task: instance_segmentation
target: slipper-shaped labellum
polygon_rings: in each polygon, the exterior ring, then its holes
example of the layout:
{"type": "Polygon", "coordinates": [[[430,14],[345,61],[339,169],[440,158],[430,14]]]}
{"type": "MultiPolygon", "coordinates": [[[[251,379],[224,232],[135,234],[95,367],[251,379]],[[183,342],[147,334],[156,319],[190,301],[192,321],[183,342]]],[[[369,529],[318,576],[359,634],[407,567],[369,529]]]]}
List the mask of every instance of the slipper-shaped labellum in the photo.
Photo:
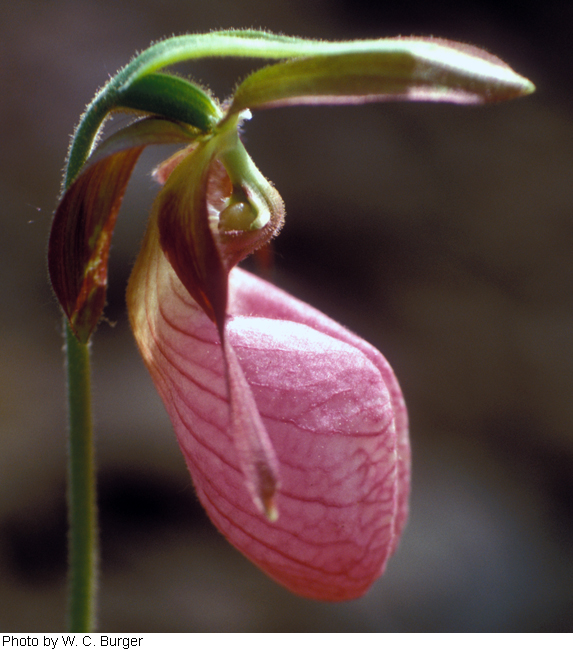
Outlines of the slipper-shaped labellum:
{"type": "MultiPolygon", "coordinates": [[[[152,47],[117,76],[113,108],[135,109],[160,116],[141,120],[108,138],[92,155],[63,196],[53,222],[48,262],[54,289],[77,337],[87,342],[104,308],[110,238],[127,181],[143,148],[148,144],[177,143],[187,145],[155,171],[161,187],[128,287],[128,311],[137,344],[169,414],[200,499],[215,525],[236,547],[273,578],[299,595],[333,602],[361,596],[381,573],[396,547],[407,517],[410,469],[407,415],[399,385],[388,363],[377,350],[324,315],[264,281],[235,267],[243,258],[270,240],[283,225],[283,200],[252,163],[238,136],[237,126],[248,110],[288,104],[352,103],[398,99],[476,103],[506,99],[531,92],[532,85],[495,58],[467,46],[430,39],[401,39],[344,43],[313,42],[253,32],[224,32],[172,39],[152,47]],[[211,47],[215,42],[221,52],[243,56],[296,57],[253,73],[238,88],[225,113],[205,92],[185,81],[155,72],[160,65],[150,64],[155,53],[164,64],[211,47]]],[[[96,97],[93,106],[103,114],[96,97]]]]}
{"type": "Polygon", "coordinates": [[[327,600],[342,600],[361,596],[382,572],[406,521],[409,484],[409,453],[406,412],[397,381],[387,362],[378,351],[319,312],[258,278],[236,268],[228,278],[228,315],[222,344],[218,328],[188,292],[156,241],[155,225],[165,202],[160,194],[142,252],[129,282],[128,301],[133,330],[145,361],[166,406],[200,498],[213,522],[237,548],[273,577],[300,595],[327,600]],[[253,456],[261,464],[250,473],[256,477],[247,481],[238,445],[245,445],[249,454],[253,446],[247,438],[251,419],[259,417],[270,442],[270,461],[263,452],[253,456]],[[264,488],[258,499],[256,485],[276,473],[269,516],[263,516],[264,488]]]}

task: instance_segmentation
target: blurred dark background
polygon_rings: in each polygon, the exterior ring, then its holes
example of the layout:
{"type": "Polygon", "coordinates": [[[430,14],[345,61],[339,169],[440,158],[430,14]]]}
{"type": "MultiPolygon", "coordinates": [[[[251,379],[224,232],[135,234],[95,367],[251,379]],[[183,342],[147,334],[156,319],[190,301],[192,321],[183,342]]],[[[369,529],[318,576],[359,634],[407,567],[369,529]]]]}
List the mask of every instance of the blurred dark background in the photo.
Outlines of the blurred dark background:
{"type": "MultiPolygon", "coordinates": [[[[122,208],[111,257],[109,304],[93,345],[102,545],[100,629],[107,631],[571,631],[573,627],[573,260],[573,59],[570,54],[573,5],[549,0],[466,0],[462,2],[369,2],[365,0],[209,0],[125,0],[4,0],[0,5],[0,485],[0,628],[4,631],[58,631],[65,626],[65,415],[61,320],[46,277],[46,243],[69,137],[82,109],[109,76],[152,41],[171,34],[234,27],[257,27],[292,35],[337,39],[431,34],[484,46],[537,84],[538,93],[526,99],[485,108],[402,104],[286,109],[258,113],[245,129],[245,143],[261,171],[275,183],[287,205],[287,223],[275,246],[275,281],[354,330],[382,350],[397,371],[410,409],[414,468],[410,524],[384,578],[361,600],[336,606],[298,599],[265,577],[214,531],[198,506],[169,422],[136,351],[125,315],[124,290],[155,188],[148,172],[163,153],[145,153],[122,208]]],[[[206,61],[180,69],[224,98],[258,62],[206,61]]]]}

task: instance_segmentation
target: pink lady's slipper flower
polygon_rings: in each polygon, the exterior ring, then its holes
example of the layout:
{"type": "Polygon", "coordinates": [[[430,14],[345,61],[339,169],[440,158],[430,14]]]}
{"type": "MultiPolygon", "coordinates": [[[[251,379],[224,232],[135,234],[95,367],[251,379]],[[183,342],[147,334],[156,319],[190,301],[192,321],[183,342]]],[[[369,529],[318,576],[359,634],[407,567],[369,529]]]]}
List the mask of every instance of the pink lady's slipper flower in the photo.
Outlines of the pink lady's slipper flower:
{"type": "MultiPolygon", "coordinates": [[[[364,41],[329,53],[328,44],[316,43],[317,55],[288,60],[254,73],[239,86],[225,113],[203,91],[180,79],[152,72],[116,89],[114,108],[145,110],[160,116],[140,120],[106,140],[92,155],[64,195],[55,216],[48,261],[54,288],[78,338],[87,341],[104,307],[110,237],[127,181],[144,145],[173,142],[187,145],[158,168],[155,179],[162,183],[129,284],[127,297],[130,320],[139,349],[169,414],[200,499],[213,522],[229,541],[274,579],[301,596],[333,601],[359,597],[380,576],[396,547],[407,517],[410,469],[407,415],[399,385],[388,363],[377,350],[324,315],[264,281],[237,268],[238,262],[276,235],[283,222],[283,201],[254,165],[241,144],[237,129],[249,109],[293,103],[359,102],[399,98],[475,103],[525,94],[532,86],[496,59],[464,46],[432,40],[364,41]]],[[[246,32],[221,35],[235,47],[240,38],[282,48],[302,41],[246,32]]]]}
{"type": "MultiPolygon", "coordinates": [[[[170,178],[156,203],[143,250],[133,271],[128,291],[128,304],[133,330],[145,361],[167,409],[200,498],[213,522],[237,548],[275,579],[302,596],[340,601],[362,595],[381,572],[395,547],[406,518],[409,486],[409,451],[406,412],[399,386],[389,365],[378,351],[317,311],[267,283],[239,269],[224,272],[228,304],[223,324],[212,321],[186,288],[157,241],[157,224],[164,209],[177,210],[171,203],[171,193],[181,197],[177,184],[185,179],[183,174],[170,185],[170,178]]],[[[220,200],[219,188],[208,182],[210,192],[205,197],[204,218],[217,212],[209,198],[220,200]]],[[[215,230],[215,243],[224,258],[225,245],[215,230]]],[[[219,182],[219,168],[213,174],[219,182]]]]}

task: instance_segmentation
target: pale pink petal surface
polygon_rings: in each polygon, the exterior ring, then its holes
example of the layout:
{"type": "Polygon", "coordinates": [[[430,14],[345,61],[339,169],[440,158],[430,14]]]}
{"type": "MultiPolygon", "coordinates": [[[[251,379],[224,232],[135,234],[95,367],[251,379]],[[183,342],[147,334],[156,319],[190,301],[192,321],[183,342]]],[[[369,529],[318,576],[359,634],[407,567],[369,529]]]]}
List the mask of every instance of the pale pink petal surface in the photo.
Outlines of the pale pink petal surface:
{"type": "Polygon", "coordinates": [[[161,251],[152,249],[137,262],[128,295],[131,320],[142,353],[171,418],[199,496],[214,523],[234,545],[271,576],[300,595],[327,600],[344,600],[362,595],[383,571],[387,559],[394,549],[406,517],[409,468],[405,411],[397,382],[387,363],[376,350],[315,310],[261,280],[236,269],[230,274],[228,340],[233,347],[278,459],[281,482],[276,497],[279,519],[273,523],[259,513],[247,486],[231,433],[224,360],[217,327],[194,302],[175,274],[161,251]]]}

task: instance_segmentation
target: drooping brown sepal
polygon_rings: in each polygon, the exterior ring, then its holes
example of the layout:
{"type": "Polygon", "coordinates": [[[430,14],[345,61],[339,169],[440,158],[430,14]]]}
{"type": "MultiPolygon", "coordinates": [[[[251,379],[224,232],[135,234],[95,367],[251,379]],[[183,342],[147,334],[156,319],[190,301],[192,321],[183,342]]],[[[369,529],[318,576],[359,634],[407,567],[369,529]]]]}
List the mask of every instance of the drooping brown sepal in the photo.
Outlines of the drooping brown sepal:
{"type": "Polygon", "coordinates": [[[86,343],[97,324],[104,308],[107,283],[107,268],[111,239],[119,210],[130,177],[143,148],[149,144],[190,143],[196,138],[196,131],[185,126],[165,120],[153,118],[137,122],[110,137],[97,150],[65,193],[56,210],[51,231],[48,254],[48,267],[53,288],[74,332],[80,341],[86,343]]]}
{"type": "Polygon", "coordinates": [[[88,167],[76,180],[65,194],[56,211],[51,232],[48,254],[48,265],[53,288],[76,336],[83,342],[87,342],[103,311],[107,284],[107,267],[111,238],[121,203],[131,174],[143,147],[136,147],[107,157],[88,167]]]}

